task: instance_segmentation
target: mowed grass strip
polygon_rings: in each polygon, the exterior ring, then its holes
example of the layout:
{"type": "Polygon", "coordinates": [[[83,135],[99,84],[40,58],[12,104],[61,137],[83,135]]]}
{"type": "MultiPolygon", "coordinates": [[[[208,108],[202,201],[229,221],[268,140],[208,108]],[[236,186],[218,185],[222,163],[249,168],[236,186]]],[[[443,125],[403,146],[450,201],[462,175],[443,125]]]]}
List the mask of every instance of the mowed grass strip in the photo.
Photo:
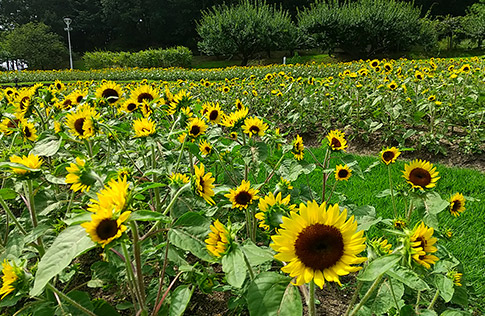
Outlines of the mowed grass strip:
{"type": "MultiPolygon", "coordinates": [[[[478,304],[482,306],[485,295],[485,203],[485,174],[477,170],[448,167],[431,162],[436,167],[440,177],[434,190],[440,194],[443,199],[447,200],[456,192],[462,193],[466,197],[472,197],[478,201],[465,201],[466,211],[456,218],[446,209],[439,214],[440,227],[442,232],[446,228],[451,229],[454,235],[450,238],[440,238],[438,244],[444,245],[464,266],[463,285],[472,285],[478,297],[478,304]]],[[[354,172],[348,181],[339,181],[330,202],[332,204],[338,202],[342,205],[354,204],[358,206],[367,205],[374,206],[378,217],[393,218],[392,200],[390,196],[377,199],[376,195],[389,187],[388,172],[386,164],[380,163],[364,174],[364,180],[354,172]],[[339,202],[339,193],[344,194],[346,198],[344,202],[339,202]]],[[[343,164],[341,157],[349,156],[356,160],[363,171],[379,160],[378,156],[362,156],[337,153],[336,158],[331,160],[330,167],[335,167],[336,164],[343,164]]],[[[403,185],[407,188],[409,187],[402,176],[405,163],[410,163],[403,158],[391,165],[391,173],[394,186],[403,185]]],[[[308,182],[321,200],[322,182],[322,176],[321,169],[316,170],[309,177],[308,182]]],[[[396,202],[399,216],[405,217],[403,198],[397,198],[396,202]]],[[[311,148],[312,152],[322,161],[325,154],[321,148],[311,148]]],[[[303,175],[293,184],[297,186],[307,186],[307,179],[303,175]]],[[[333,173],[329,178],[327,189],[330,191],[335,181],[333,173]]],[[[378,230],[371,229],[368,233],[369,238],[375,237],[378,230]]],[[[311,155],[306,154],[305,159],[309,164],[313,162],[311,155]]],[[[413,226],[416,222],[416,217],[412,223],[413,226]]]]}

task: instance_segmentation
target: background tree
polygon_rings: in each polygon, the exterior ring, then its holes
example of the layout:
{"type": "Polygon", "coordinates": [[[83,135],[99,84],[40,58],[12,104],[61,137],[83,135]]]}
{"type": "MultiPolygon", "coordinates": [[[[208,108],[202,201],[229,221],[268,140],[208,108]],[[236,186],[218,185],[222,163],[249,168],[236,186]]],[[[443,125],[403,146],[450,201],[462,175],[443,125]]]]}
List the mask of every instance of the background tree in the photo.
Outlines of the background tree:
{"type": "Polygon", "coordinates": [[[481,2],[472,5],[467,11],[467,15],[461,19],[462,24],[461,25],[463,30],[466,35],[476,41],[478,48],[481,48],[484,40],[485,40],[485,0],[481,0],[481,2]]]}
{"type": "Polygon", "coordinates": [[[19,59],[25,61],[28,65],[29,69],[51,69],[66,66],[67,57],[67,50],[57,34],[52,33],[49,27],[42,23],[27,23],[27,24],[17,27],[8,33],[5,38],[6,47],[12,59],[19,59]]]}

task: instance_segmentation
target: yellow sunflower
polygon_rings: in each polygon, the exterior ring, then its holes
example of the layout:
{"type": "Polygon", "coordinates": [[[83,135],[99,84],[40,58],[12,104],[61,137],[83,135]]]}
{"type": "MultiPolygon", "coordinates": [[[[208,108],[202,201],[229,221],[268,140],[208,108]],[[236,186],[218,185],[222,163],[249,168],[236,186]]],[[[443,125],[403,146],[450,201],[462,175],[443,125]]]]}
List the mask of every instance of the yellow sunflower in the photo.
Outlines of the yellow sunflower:
{"type": "Polygon", "coordinates": [[[186,184],[190,182],[190,180],[188,176],[180,173],[172,173],[169,177],[170,182],[173,184],[182,185],[186,184]]]}
{"type": "Polygon", "coordinates": [[[465,211],[465,200],[464,196],[460,193],[455,193],[450,199],[450,214],[456,217],[461,215],[459,214],[465,211]]]}
{"type": "Polygon", "coordinates": [[[206,117],[212,124],[216,124],[219,123],[224,115],[224,114],[220,107],[219,103],[213,104],[215,103],[212,103],[207,107],[206,112],[206,117]]]}
{"type": "Polygon", "coordinates": [[[194,164],[195,176],[194,178],[195,182],[195,190],[197,194],[205,199],[209,204],[214,205],[215,203],[212,198],[215,194],[213,190],[214,186],[213,183],[215,180],[215,178],[212,178],[212,173],[205,174],[204,166],[201,162],[199,167],[194,164]]]}
{"type": "Polygon", "coordinates": [[[210,154],[212,151],[212,146],[205,140],[201,140],[199,144],[199,149],[201,152],[203,156],[210,155],[210,154]]]}
{"type": "Polygon", "coordinates": [[[435,229],[427,227],[422,221],[420,225],[415,228],[410,237],[411,255],[413,260],[427,269],[429,269],[431,264],[435,264],[435,262],[439,260],[439,258],[431,254],[437,252],[437,249],[434,245],[438,239],[432,236],[435,229]]]}
{"type": "Polygon", "coordinates": [[[152,135],[156,132],[156,126],[155,122],[150,119],[144,118],[140,118],[142,119],[135,120],[133,123],[133,128],[135,132],[135,137],[146,137],[152,135]]]}
{"type": "Polygon", "coordinates": [[[397,89],[398,86],[396,82],[394,81],[391,82],[391,83],[387,85],[390,90],[393,90],[397,89]]]}
{"type": "Polygon", "coordinates": [[[375,59],[373,60],[369,63],[369,65],[370,67],[375,68],[378,66],[379,66],[379,60],[375,59]]]}
{"type": "MultiPolygon", "coordinates": [[[[23,165],[28,168],[35,169],[40,169],[41,166],[43,162],[38,156],[31,154],[27,155],[29,156],[24,156],[20,157],[16,155],[14,155],[9,158],[11,163],[17,163],[23,165]]],[[[20,175],[24,175],[28,173],[30,173],[30,171],[23,169],[12,167],[11,166],[12,171],[16,174],[20,175]]]]}
{"type": "Polygon", "coordinates": [[[131,92],[131,96],[130,99],[136,100],[139,104],[143,103],[143,101],[151,102],[152,101],[158,98],[159,98],[159,91],[151,86],[149,85],[141,85],[131,92]]]}
{"type": "Polygon", "coordinates": [[[397,229],[402,230],[407,227],[407,223],[406,220],[402,219],[394,219],[393,222],[393,227],[397,229]]]}
{"type": "Polygon", "coordinates": [[[370,244],[378,256],[384,256],[392,253],[392,244],[388,243],[388,239],[383,239],[383,237],[379,237],[381,238],[375,238],[371,240],[370,244]]]}
{"type": "MultiPolygon", "coordinates": [[[[298,160],[302,160],[304,157],[304,146],[302,138],[298,135],[297,134],[295,139],[294,139],[292,143],[293,147],[292,152],[294,156],[294,158],[298,160]]],[[[279,131],[278,129],[278,133],[279,135],[279,131]]]]}
{"type": "Polygon", "coordinates": [[[211,231],[208,236],[208,237],[205,241],[207,250],[216,257],[221,257],[229,250],[231,242],[231,236],[227,228],[217,219],[210,227],[211,231]]]}
{"type": "Polygon", "coordinates": [[[259,199],[259,196],[255,195],[260,191],[250,188],[250,181],[242,180],[241,185],[234,189],[230,189],[229,193],[225,195],[232,203],[233,208],[245,209],[255,200],[259,199]]]}
{"type": "Polygon", "coordinates": [[[238,128],[246,118],[249,112],[248,108],[244,107],[243,108],[234,112],[232,112],[227,115],[225,115],[223,119],[221,124],[224,126],[238,128]]]}
{"type": "Polygon", "coordinates": [[[130,98],[126,100],[125,100],[122,105],[122,110],[128,113],[131,113],[137,110],[138,108],[138,101],[137,103],[136,99],[130,98]]]}
{"type": "Polygon", "coordinates": [[[30,106],[32,100],[33,94],[31,90],[29,89],[22,89],[21,91],[20,89],[18,96],[15,97],[14,101],[15,111],[17,114],[22,116],[29,112],[30,106]]]}
{"type": "Polygon", "coordinates": [[[439,172],[437,172],[435,167],[429,162],[420,159],[416,159],[409,164],[410,165],[406,164],[403,176],[406,180],[413,188],[417,188],[423,190],[426,188],[432,188],[436,186],[437,180],[441,178],[438,176],[439,172]]]}
{"type": "Polygon", "coordinates": [[[338,181],[347,181],[350,177],[352,173],[352,170],[346,165],[338,165],[336,166],[335,175],[335,179],[338,181]]]}
{"type": "Polygon", "coordinates": [[[60,92],[64,90],[65,90],[66,87],[64,83],[63,83],[59,80],[55,80],[54,84],[53,85],[54,88],[60,92]]]}
{"type": "Polygon", "coordinates": [[[345,209],[340,213],[338,205],[327,206],[325,202],[319,206],[317,202],[313,201],[306,204],[300,204],[299,212],[291,212],[289,217],[283,217],[283,222],[277,234],[271,237],[273,241],[271,247],[277,252],[275,259],[288,263],[280,269],[292,277],[296,277],[295,285],[302,285],[313,280],[321,289],[326,281],[340,283],[339,277],[362,269],[351,265],[363,263],[367,258],[358,256],[365,248],[365,238],[362,231],[356,232],[357,226],[353,216],[347,220],[347,210],[345,209]]]}
{"type": "Polygon", "coordinates": [[[122,86],[114,82],[110,81],[106,81],[96,90],[95,94],[96,98],[104,100],[109,104],[111,105],[115,105],[118,100],[120,100],[123,94],[122,86]]]}
{"type": "Polygon", "coordinates": [[[258,208],[262,211],[255,214],[255,218],[260,221],[259,226],[260,227],[266,230],[270,230],[278,228],[282,222],[282,217],[285,216],[297,206],[295,205],[289,205],[291,196],[289,195],[284,198],[283,199],[280,191],[275,197],[273,193],[270,192],[266,197],[259,199],[258,208]]]}
{"type": "Polygon", "coordinates": [[[456,271],[457,270],[451,270],[447,275],[452,281],[453,279],[453,284],[456,286],[462,286],[461,281],[461,277],[462,279],[463,274],[456,271]]]}
{"type": "Polygon", "coordinates": [[[329,143],[329,145],[331,149],[336,151],[341,150],[345,151],[347,147],[347,142],[345,139],[345,133],[338,130],[332,130],[334,131],[330,131],[330,132],[326,137],[329,143]]]}
{"type": "Polygon", "coordinates": [[[261,120],[260,118],[256,117],[249,117],[251,118],[246,118],[244,122],[244,125],[242,126],[244,133],[249,134],[249,136],[255,135],[264,136],[265,131],[268,129],[268,125],[261,120]]]}
{"type": "Polygon", "coordinates": [[[89,139],[95,135],[95,129],[94,122],[99,116],[95,109],[86,104],[79,107],[74,113],[70,113],[66,115],[66,124],[69,128],[71,134],[81,139],[89,139]]]}
{"type": "Polygon", "coordinates": [[[91,221],[81,224],[81,225],[86,231],[94,242],[99,243],[104,248],[108,244],[115,239],[119,238],[122,234],[127,228],[123,223],[128,219],[131,213],[129,210],[120,214],[109,209],[102,208],[97,210],[97,212],[91,215],[91,221]]]}
{"type": "Polygon", "coordinates": [[[191,119],[190,119],[188,123],[187,130],[188,128],[188,135],[194,138],[196,138],[201,135],[204,134],[208,126],[207,125],[202,119],[195,117],[191,119]]]}
{"type": "Polygon", "coordinates": [[[24,119],[20,121],[20,126],[24,140],[29,140],[33,142],[35,142],[37,139],[38,138],[37,131],[33,123],[29,122],[24,119]]]}
{"type": "Polygon", "coordinates": [[[0,299],[4,299],[5,297],[6,296],[15,290],[15,282],[19,279],[19,275],[20,271],[14,264],[10,264],[7,260],[5,258],[2,264],[2,274],[3,272],[2,281],[2,286],[0,289],[0,295],[3,295],[0,299]]]}
{"type": "Polygon", "coordinates": [[[98,200],[91,199],[91,204],[88,205],[88,210],[95,213],[102,209],[112,210],[117,213],[119,213],[124,210],[127,204],[129,183],[127,181],[127,177],[124,177],[116,179],[111,179],[97,195],[98,200]]]}
{"type": "Polygon", "coordinates": [[[389,148],[389,147],[385,149],[383,149],[380,153],[380,157],[383,162],[387,165],[391,164],[389,163],[394,163],[398,157],[401,153],[398,148],[394,147],[389,148]]]}
{"type": "Polygon", "coordinates": [[[91,172],[85,165],[85,161],[78,157],[76,157],[76,163],[71,163],[69,167],[65,167],[68,172],[66,176],[65,182],[71,185],[70,189],[75,192],[79,191],[84,192],[84,191],[89,192],[90,187],[94,184],[96,180],[93,176],[91,172]]]}

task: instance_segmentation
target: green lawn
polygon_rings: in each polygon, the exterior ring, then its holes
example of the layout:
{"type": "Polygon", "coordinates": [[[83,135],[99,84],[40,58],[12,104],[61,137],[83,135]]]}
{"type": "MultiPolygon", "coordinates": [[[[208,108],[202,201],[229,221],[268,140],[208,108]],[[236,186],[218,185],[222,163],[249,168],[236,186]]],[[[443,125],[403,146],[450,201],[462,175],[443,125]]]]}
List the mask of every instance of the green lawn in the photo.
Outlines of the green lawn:
{"type": "MultiPolygon", "coordinates": [[[[485,174],[475,170],[446,167],[438,164],[434,164],[439,172],[440,178],[435,189],[444,199],[448,199],[453,193],[460,192],[466,197],[472,197],[481,201],[466,202],[466,210],[460,217],[455,218],[446,210],[440,213],[440,224],[443,224],[443,228],[449,228],[455,233],[450,239],[440,238],[439,244],[443,245],[462,262],[464,269],[464,285],[472,285],[479,299],[473,304],[484,308],[483,303],[485,296],[485,206],[485,198],[485,174]]],[[[337,183],[336,191],[341,192],[346,195],[346,200],[340,203],[344,205],[371,205],[375,207],[377,215],[386,218],[393,218],[391,197],[377,198],[376,195],[380,192],[389,188],[387,167],[381,162],[369,172],[364,174],[364,180],[354,173],[348,182],[337,183]]],[[[402,171],[406,162],[400,159],[392,167],[392,177],[395,185],[405,184],[402,171]]],[[[309,178],[309,182],[312,189],[321,194],[322,180],[322,173],[314,171],[309,178]]],[[[373,163],[378,161],[378,157],[352,155],[358,163],[361,169],[365,170],[373,163]]],[[[320,149],[311,149],[315,156],[323,160],[324,152],[320,149]]],[[[404,204],[402,200],[397,200],[397,208],[401,211],[400,215],[404,216],[404,204]]],[[[307,182],[305,176],[301,176],[295,186],[306,186],[307,182]]],[[[338,195],[334,194],[330,202],[334,203],[338,202],[338,195]]],[[[367,236],[371,238],[378,232],[371,229],[367,236]]],[[[333,159],[331,166],[343,163],[338,159],[333,159]]],[[[312,162],[311,155],[305,154],[305,161],[312,162]]],[[[334,176],[330,175],[330,187],[334,182],[334,176]]]]}

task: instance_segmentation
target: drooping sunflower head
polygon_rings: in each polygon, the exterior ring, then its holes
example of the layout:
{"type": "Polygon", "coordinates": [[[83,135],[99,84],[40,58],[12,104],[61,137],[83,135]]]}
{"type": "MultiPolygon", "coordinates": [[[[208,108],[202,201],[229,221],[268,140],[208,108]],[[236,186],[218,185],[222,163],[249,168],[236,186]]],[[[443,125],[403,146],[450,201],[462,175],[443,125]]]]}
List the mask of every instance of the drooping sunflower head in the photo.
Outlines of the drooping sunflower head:
{"type": "Polygon", "coordinates": [[[203,156],[205,156],[210,155],[212,151],[212,146],[206,141],[208,140],[201,140],[199,144],[199,149],[201,152],[203,156]]]}
{"type": "Polygon", "coordinates": [[[244,124],[242,127],[244,132],[244,133],[249,134],[250,137],[254,135],[264,136],[265,131],[268,129],[268,125],[261,120],[260,118],[256,117],[250,117],[245,119],[244,124]]]}
{"type": "Polygon", "coordinates": [[[413,188],[417,188],[423,190],[427,188],[432,188],[436,186],[436,183],[439,178],[436,169],[431,163],[420,159],[416,159],[409,164],[410,165],[406,164],[403,176],[406,180],[413,188]]]}
{"type": "Polygon", "coordinates": [[[388,243],[388,240],[383,238],[383,237],[378,238],[376,237],[369,242],[369,244],[372,248],[372,249],[377,256],[384,256],[392,253],[392,244],[388,243]]]}
{"type": "Polygon", "coordinates": [[[385,149],[383,149],[380,153],[380,157],[383,162],[387,165],[388,165],[395,162],[401,153],[398,148],[394,147],[389,148],[389,147],[385,149]]]}
{"type": "Polygon", "coordinates": [[[289,263],[281,269],[292,277],[296,277],[295,285],[302,285],[313,280],[321,289],[326,281],[340,283],[339,276],[360,270],[362,268],[351,265],[363,263],[367,258],[358,256],[365,248],[365,238],[362,231],[357,232],[357,224],[352,216],[347,221],[347,209],[340,212],[337,204],[327,207],[326,203],[319,205],[314,201],[299,205],[299,212],[291,212],[289,217],[283,217],[283,223],[275,236],[271,236],[273,241],[271,247],[277,252],[275,259],[289,263]]]}
{"type": "MultiPolygon", "coordinates": [[[[298,160],[302,160],[304,156],[304,147],[305,149],[301,136],[297,135],[296,134],[296,138],[294,139],[292,143],[293,147],[292,152],[294,156],[294,158],[298,160]]],[[[279,135],[279,131],[278,129],[278,133],[279,135]]]]}
{"type": "Polygon", "coordinates": [[[2,264],[2,286],[0,289],[1,300],[11,293],[16,290],[16,288],[18,281],[22,276],[23,274],[22,270],[15,265],[15,263],[11,263],[5,258],[2,264]]]}
{"type": "Polygon", "coordinates": [[[460,193],[455,193],[450,199],[450,208],[449,210],[451,214],[452,215],[456,217],[461,215],[459,214],[465,211],[465,200],[464,196],[460,193]]]}
{"type": "Polygon", "coordinates": [[[111,179],[97,195],[98,200],[91,199],[92,203],[88,205],[88,210],[95,213],[102,209],[113,211],[115,213],[120,213],[127,207],[129,194],[128,190],[129,188],[129,184],[126,177],[122,177],[124,178],[111,179]]]}
{"type": "Polygon", "coordinates": [[[178,187],[182,186],[190,182],[190,178],[187,175],[179,173],[172,173],[169,177],[169,179],[170,183],[178,187]]]}
{"type": "Polygon", "coordinates": [[[121,98],[123,94],[122,86],[114,82],[110,81],[106,81],[96,90],[95,94],[96,98],[100,99],[107,102],[110,105],[115,105],[121,98]]]}
{"type": "Polygon", "coordinates": [[[72,185],[70,189],[75,192],[79,191],[84,192],[84,191],[88,192],[92,185],[96,182],[96,178],[93,174],[92,170],[86,165],[85,160],[81,159],[80,157],[76,157],[76,163],[71,163],[69,167],[65,167],[68,172],[66,176],[65,182],[72,185]]]}
{"type": "Polygon", "coordinates": [[[462,278],[463,274],[455,270],[452,270],[447,273],[447,277],[451,279],[452,280],[454,285],[457,286],[462,286],[462,278]]]}
{"type": "Polygon", "coordinates": [[[255,214],[255,216],[260,222],[258,226],[266,230],[272,230],[278,228],[282,222],[282,217],[288,215],[297,205],[289,205],[290,201],[290,194],[283,199],[280,191],[275,197],[271,191],[268,195],[263,198],[259,199],[258,207],[261,212],[255,214]]]}
{"type": "Polygon", "coordinates": [[[146,137],[155,134],[156,130],[156,126],[155,122],[148,118],[143,117],[145,118],[138,119],[133,122],[133,128],[135,133],[135,137],[146,137]]]}
{"type": "Polygon", "coordinates": [[[86,104],[79,106],[75,113],[70,113],[66,115],[66,125],[70,128],[70,133],[80,139],[89,139],[95,135],[96,131],[95,121],[99,118],[99,114],[97,113],[95,109],[86,104]]]}
{"type": "Polygon", "coordinates": [[[332,130],[326,137],[327,141],[328,139],[329,146],[332,150],[337,151],[341,150],[345,151],[347,147],[347,142],[345,139],[345,133],[344,133],[339,130],[332,130]]]}
{"type": "Polygon", "coordinates": [[[294,189],[290,181],[281,177],[279,182],[277,183],[276,187],[277,191],[282,192],[284,194],[290,190],[294,189]]]}
{"type": "Polygon", "coordinates": [[[127,228],[123,223],[130,217],[131,212],[127,211],[122,213],[113,212],[113,210],[101,208],[97,210],[97,212],[91,215],[91,222],[86,222],[81,225],[86,231],[94,242],[100,244],[103,248],[115,239],[119,238],[122,234],[127,228]]]}
{"type": "Polygon", "coordinates": [[[210,123],[215,124],[219,123],[224,116],[224,114],[220,107],[219,103],[211,103],[207,108],[205,114],[210,123]]]}
{"type": "Polygon", "coordinates": [[[187,130],[188,128],[188,135],[192,137],[192,138],[196,138],[199,136],[204,134],[208,126],[207,125],[204,120],[201,119],[197,117],[193,117],[195,118],[190,119],[188,123],[187,130]]]}
{"type": "Polygon", "coordinates": [[[181,108],[190,106],[192,102],[192,98],[191,93],[184,89],[183,89],[173,96],[173,100],[170,103],[170,107],[176,112],[180,110],[181,108]]]}
{"type": "Polygon", "coordinates": [[[213,183],[215,180],[215,178],[212,178],[212,173],[205,174],[204,165],[200,162],[200,167],[196,165],[194,167],[195,174],[194,178],[194,182],[195,191],[198,195],[204,198],[209,204],[214,205],[215,203],[212,198],[215,194],[213,190],[214,186],[213,183]]]}
{"type": "Polygon", "coordinates": [[[231,189],[229,193],[225,195],[232,203],[233,208],[245,209],[255,200],[259,199],[259,196],[256,194],[260,191],[250,187],[250,181],[242,180],[241,185],[234,189],[231,189]]]}
{"type": "Polygon", "coordinates": [[[394,219],[393,222],[393,226],[395,229],[402,230],[407,227],[407,223],[405,219],[404,219],[398,218],[400,219],[394,219]]]}
{"type": "Polygon", "coordinates": [[[24,138],[24,140],[28,140],[34,142],[36,141],[38,137],[36,128],[35,128],[34,124],[24,119],[20,120],[20,126],[22,134],[24,138]]]}
{"type": "Polygon", "coordinates": [[[20,115],[24,116],[30,113],[31,107],[30,107],[32,100],[33,96],[33,92],[29,89],[23,89],[19,91],[18,95],[15,96],[14,100],[15,112],[20,115]]]}
{"type": "Polygon", "coordinates": [[[410,234],[410,238],[409,240],[411,249],[410,250],[410,254],[415,262],[423,266],[427,269],[430,269],[430,264],[435,264],[435,262],[439,260],[439,258],[431,254],[437,252],[437,249],[434,245],[438,239],[432,236],[435,229],[427,227],[422,221],[420,224],[416,226],[414,230],[410,234]]]}
{"type": "Polygon", "coordinates": [[[232,239],[231,235],[228,229],[217,219],[210,227],[211,231],[208,236],[208,237],[205,241],[207,250],[214,256],[220,258],[229,251],[231,245],[232,239]]]}
{"type": "MultiPolygon", "coordinates": [[[[43,162],[43,160],[39,158],[39,156],[32,154],[27,155],[29,156],[25,156],[19,157],[21,156],[14,155],[9,158],[11,163],[17,163],[31,169],[40,169],[41,166],[43,162]]],[[[25,175],[30,173],[31,171],[24,169],[19,168],[11,167],[12,171],[13,172],[18,175],[25,175]]]]}
{"type": "Polygon", "coordinates": [[[335,179],[338,181],[347,181],[350,177],[352,173],[352,170],[346,165],[338,165],[336,166],[335,175],[335,179]]]}
{"type": "Polygon", "coordinates": [[[240,127],[243,123],[248,115],[249,109],[245,107],[242,107],[242,109],[230,113],[224,116],[224,117],[221,123],[224,126],[236,129],[240,127]]]}

